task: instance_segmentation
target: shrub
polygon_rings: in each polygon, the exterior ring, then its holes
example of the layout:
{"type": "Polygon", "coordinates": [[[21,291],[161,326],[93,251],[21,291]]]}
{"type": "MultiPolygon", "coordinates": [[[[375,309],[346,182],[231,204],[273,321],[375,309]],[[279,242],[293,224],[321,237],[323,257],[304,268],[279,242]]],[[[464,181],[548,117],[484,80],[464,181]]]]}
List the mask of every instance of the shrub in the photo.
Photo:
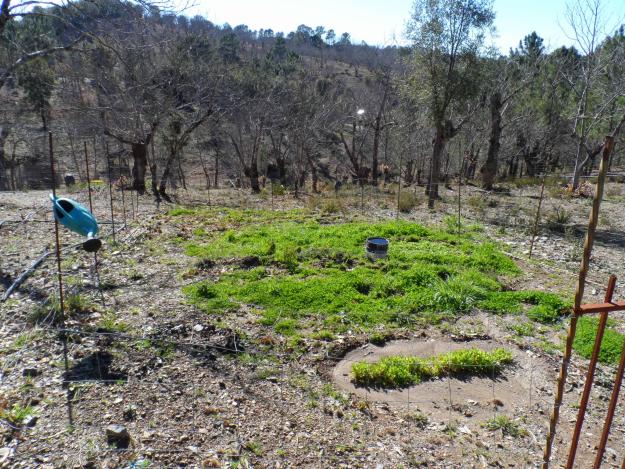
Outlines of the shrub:
{"type": "Polygon", "coordinates": [[[419,203],[419,199],[414,193],[405,191],[401,193],[399,197],[398,206],[399,211],[403,213],[408,213],[414,209],[419,203]]]}
{"type": "Polygon", "coordinates": [[[468,198],[467,201],[468,206],[481,217],[485,214],[486,206],[486,201],[484,197],[479,195],[473,195],[468,198]]]}
{"type": "Polygon", "coordinates": [[[322,213],[327,214],[334,214],[345,211],[345,208],[343,204],[339,199],[335,198],[328,198],[330,199],[325,199],[321,206],[322,213]]]}
{"type": "Polygon", "coordinates": [[[506,415],[499,415],[487,421],[484,426],[491,431],[495,431],[500,430],[505,435],[510,436],[515,438],[518,437],[525,436],[527,433],[518,423],[512,420],[506,415]]]}
{"type": "Polygon", "coordinates": [[[422,429],[426,428],[429,422],[429,418],[424,414],[418,411],[417,412],[410,414],[406,417],[406,420],[413,423],[417,428],[422,429]]]}
{"type": "Polygon", "coordinates": [[[552,231],[557,232],[564,233],[567,224],[571,221],[572,215],[569,211],[561,207],[557,207],[547,214],[546,220],[547,228],[552,231]]]}

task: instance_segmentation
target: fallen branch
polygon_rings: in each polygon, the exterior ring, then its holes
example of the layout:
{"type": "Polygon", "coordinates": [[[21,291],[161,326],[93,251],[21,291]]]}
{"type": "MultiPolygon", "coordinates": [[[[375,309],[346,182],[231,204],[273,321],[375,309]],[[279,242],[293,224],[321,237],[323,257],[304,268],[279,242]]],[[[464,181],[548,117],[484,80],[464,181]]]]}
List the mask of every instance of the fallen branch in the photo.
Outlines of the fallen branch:
{"type": "Polygon", "coordinates": [[[36,269],[53,251],[46,250],[30,267],[19,276],[7,290],[2,298],[3,302],[7,300],[14,290],[16,290],[36,269]]]}

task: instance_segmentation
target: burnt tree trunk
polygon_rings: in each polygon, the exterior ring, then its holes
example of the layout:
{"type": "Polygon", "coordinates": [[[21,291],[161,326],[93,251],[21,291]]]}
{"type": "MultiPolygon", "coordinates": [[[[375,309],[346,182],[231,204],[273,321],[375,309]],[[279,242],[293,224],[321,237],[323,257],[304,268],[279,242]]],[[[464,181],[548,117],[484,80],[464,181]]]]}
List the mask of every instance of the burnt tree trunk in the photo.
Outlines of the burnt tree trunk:
{"type": "Polygon", "coordinates": [[[434,203],[438,196],[438,189],[440,177],[441,161],[445,146],[445,131],[443,123],[440,123],[437,127],[434,142],[432,156],[429,179],[426,192],[428,197],[428,208],[434,208],[434,203]]]}
{"type": "Polygon", "coordinates": [[[219,154],[219,150],[215,148],[215,159],[214,180],[214,187],[217,188],[219,187],[219,159],[220,161],[219,154]]]}
{"type": "Polygon", "coordinates": [[[137,142],[131,144],[131,149],[133,157],[133,166],[132,170],[133,182],[133,189],[142,195],[145,193],[146,188],[145,183],[145,179],[147,164],[147,143],[135,143],[137,142]]]}
{"type": "Polygon", "coordinates": [[[0,191],[8,190],[9,184],[8,185],[7,169],[8,165],[7,161],[5,157],[5,146],[6,140],[9,135],[9,128],[5,126],[0,126],[0,191]]]}
{"type": "Polygon", "coordinates": [[[309,151],[306,151],[306,155],[309,168],[310,168],[312,181],[312,189],[313,193],[319,193],[318,186],[317,188],[318,180],[318,175],[317,170],[314,164],[311,156],[309,151]]]}
{"type": "Polygon", "coordinates": [[[490,102],[491,125],[491,129],[489,141],[489,146],[486,160],[480,170],[482,181],[482,187],[487,190],[491,190],[497,174],[498,168],[498,159],[500,147],[500,140],[502,131],[502,127],[501,123],[502,119],[501,113],[502,103],[502,98],[500,92],[496,92],[491,95],[490,102]]]}
{"type": "Polygon", "coordinates": [[[374,127],[373,149],[372,158],[372,185],[377,187],[378,183],[378,159],[380,139],[382,127],[381,123],[383,115],[388,94],[388,84],[384,90],[384,94],[382,99],[381,104],[376,117],[374,127]]]}
{"type": "Polygon", "coordinates": [[[250,164],[244,168],[244,173],[246,177],[250,180],[250,182],[252,193],[260,193],[259,175],[257,162],[255,158],[252,158],[250,164]]]}
{"type": "Polygon", "coordinates": [[[160,195],[167,199],[166,189],[168,180],[170,176],[171,172],[172,166],[175,160],[177,154],[175,146],[171,145],[169,150],[169,154],[165,163],[165,166],[158,187],[158,191],[160,195]]]}

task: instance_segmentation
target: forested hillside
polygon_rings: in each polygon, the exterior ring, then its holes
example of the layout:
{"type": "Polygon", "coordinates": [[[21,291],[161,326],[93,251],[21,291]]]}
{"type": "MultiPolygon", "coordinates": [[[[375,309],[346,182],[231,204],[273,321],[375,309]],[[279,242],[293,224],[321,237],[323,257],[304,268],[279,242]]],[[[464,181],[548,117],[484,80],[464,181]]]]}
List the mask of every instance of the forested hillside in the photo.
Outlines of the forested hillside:
{"type": "MultiPolygon", "coordinates": [[[[318,190],[319,180],[334,184],[348,181],[377,185],[402,178],[404,184],[424,184],[432,206],[438,193],[438,183],[460,176],[490,189],[500,180],[538,176],[546,172],[571,176],[572,191],[592,171],[604,137],[619,123],[625,106],[625,33],[622,26],[606,36],[591,24],[603,20],[590,4],[581,3],[569,11],[569,27],[576,33],[578,46],[546,51],[539,32],[529,31],[506,56],[486,47],[485,37],[493,26],[494,15],[489,1],[453,5],[448,15],[428,2],[416,2],[412,11],[407,11],[409,47],[381,47],[352,43],[349,34],[303,25],[286,34],[266,29],[252,31],[246,26],[215,25],[200,16],[189,18],[157,3],[110,0],[72,2],[53,7],[37,2],[19,3],[3,0],[0,15],[0,102],[0,190],[42,185],[32,174],[45,175],[46,133],[52,130],[65,171],[84,179],[83,142],[102,159],[98,172],[106,169],[106,155],[119,155],[122,166],[131,165],[134,189],[144,193],[147,177],[155,197],[167,197],[168,185],[184,183],[189,174],[202,175],[208,185],[241,184],[258,193],[268,174],[291,191],[318,190]]],[[[620,164],[622,152],[617,144],[612,165],[620,164]]]]}

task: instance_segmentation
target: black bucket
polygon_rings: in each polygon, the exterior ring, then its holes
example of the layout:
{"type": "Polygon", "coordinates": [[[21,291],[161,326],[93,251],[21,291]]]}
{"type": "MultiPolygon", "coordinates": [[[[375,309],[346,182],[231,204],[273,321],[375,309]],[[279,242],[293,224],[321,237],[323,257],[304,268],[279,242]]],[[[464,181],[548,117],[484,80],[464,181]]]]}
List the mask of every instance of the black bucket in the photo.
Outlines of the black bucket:
{"type": "Polygon", "coordinates": [[[367,238],[366,243],[366,253],[369,258],[374,259],[379,259],[386,258],[388,254],[389,241],[385,238],[377,237],[373,237],[371,238],[367,238]]]}

